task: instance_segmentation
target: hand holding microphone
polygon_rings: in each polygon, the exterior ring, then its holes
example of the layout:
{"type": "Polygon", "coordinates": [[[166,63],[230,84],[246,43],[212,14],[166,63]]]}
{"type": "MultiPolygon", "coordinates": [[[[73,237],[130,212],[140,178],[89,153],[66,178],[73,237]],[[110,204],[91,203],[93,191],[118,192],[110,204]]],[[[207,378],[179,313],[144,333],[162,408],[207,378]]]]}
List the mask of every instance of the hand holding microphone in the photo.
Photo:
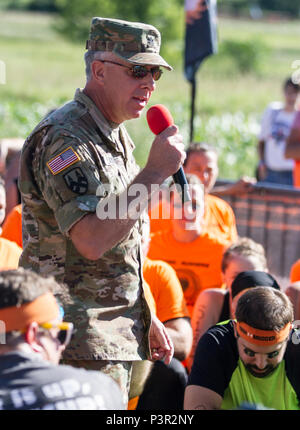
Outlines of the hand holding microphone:
{"type": "MultiPolygon", "coordinates": [[[[173,119],[170,113],[166,107],[158,104],[151,107],[147,112],[147,119],[149,127],[153,133],[163,140],[168,140],[168,142],[174,145],[179,151],[183,152],[182,136],[177,134],[177,128],[175,128],[173,119]],[[174,127],[167,130],[170,126],[174,127]],[[166,133],[164,134],[165,129],[166,133]]],[[[188,185],[183,168],[179,166],[182,162],[182,158],[179,159],[178,154],[173,151],[174,159],[176,154],[177,164],[179,168],[173,175],[174,183],[180,184],[183,202],[192,201],[188,189],[188,185]]],[[[166,152],[166,148],[162,146],[159,154],[160,158],[160,163],[169,164],[170,160],[171,154],[166,152]]]]}

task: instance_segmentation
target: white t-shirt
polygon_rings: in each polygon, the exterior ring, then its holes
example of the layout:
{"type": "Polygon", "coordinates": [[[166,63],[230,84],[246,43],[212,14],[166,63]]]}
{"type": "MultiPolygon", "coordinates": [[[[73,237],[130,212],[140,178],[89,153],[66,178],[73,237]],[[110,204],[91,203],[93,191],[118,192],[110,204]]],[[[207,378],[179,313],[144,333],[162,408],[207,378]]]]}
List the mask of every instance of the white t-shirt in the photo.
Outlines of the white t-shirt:
{"type": "Polygon", "coordinates": [[[265,163],[268,168],[278,171],[287,170],[293,170],[294,162],[292,159],[286,159],[284,155],[287,137],[289,136],[292,124],[295,118],[296,112],[287,112],[283,110],[283,104],[280,102],[272,102],[266,109],[263,115],[261,126],[261,131],[258,139],[265,141],[265,163]]]}

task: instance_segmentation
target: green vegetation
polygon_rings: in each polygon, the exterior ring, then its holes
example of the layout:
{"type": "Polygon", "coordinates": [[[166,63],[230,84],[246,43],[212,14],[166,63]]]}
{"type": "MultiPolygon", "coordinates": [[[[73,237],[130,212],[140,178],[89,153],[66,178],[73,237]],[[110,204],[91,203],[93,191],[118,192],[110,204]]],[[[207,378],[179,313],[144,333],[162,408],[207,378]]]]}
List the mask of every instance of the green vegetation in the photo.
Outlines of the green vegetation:
{"type": "MultiPolygon", "coordinates": [[[[281,99],[281,82],[294,71],[291,67],[293,61],[300,60],[299,44],[300,36],[299,21],[281,21],[271,22],[239,20],[219,18],[219,53],[205,60],[197,73],[197,89],[195,131],[195,140],[205,140],[217,146],[220,152],[221,178],[236,179],[242,174],[253,175],[256,162],[256,138],[260,115],[270,101],[281,99]]],[[[18,136],[25,138],[47,111],[71,99],[76,88],[84,86],[84,67],[83,60],[84,48],[82,43],[73,44],[54,31],[53,24],[57,23],[57,16],[31,13],[0,12],[0,60],[6,63],[7,85],[0,85],[0,138],[18,136]]],[[[184,77],[182,61],[184,26],[183,11],[180,12],[178,41],[165,43],[164,54],[175,70],[170,73],[166,71],[157,85],[157,91],[152,95],[151,104],[164,103],[170,110],[188,144],[189,132],[190,86],[184,77]]],[[[153,137],[148,129],[144,112],[141,119],[128,122],[128,129],[136,145],[136,156],[140,166],[144,165],[153,137]]]]}
{"type": "Polygon", "coordinates": [[[180,23],[183,12],[183,4],[182,0],[133,0],[129,1],[119,0],[83,0],[55,0],[55,4],[58,9],[58,20],[55,27],[62,34],[72,41],[76,40],[80,42],[85,41],[89,30],[90,16],[111,17],[130,21],[145,22],[151,23],[159,28],[164,36],[165,40],[176,40],[180,37],[181,29],[180,23]]]}
{"type": "Polygon", "coordinates": [[[271,13],[280,14],[284,13],[285,15],[293,18],[299,16],[300,12],[300,0],[239,0],[219,0],[219,5],[221,10],[233,13],[236,15],[245,14],[249,14],[249,9],[253,11],[256,8],[256,13],[271,12],[271,13]]]}
{"type": "MultiPolygon", "coordinates": [[[[237,15],[241,13],[247,13],[249,16],[249,10],[255,8],[259,8],[266,12],[270,11],[284,13],[288,16],[294,17],[300,14],[300,0],[218,0],[220,10],[225,10],[237,15]]],[[[66,5],[75,10],[85,11],[92,7],[99,8],[100,2],[92,0],[86,0],[80,3],[75,0],[1,0],[0,8],[14,10],[25,10],[46,11],[51,12],[56,11],[60,11],[64,12],[66,5]]],[[[142,15],[149,17],[148,12],[148,0],[144,0],[141,8],[141,0],[132,0],[129,2],[124,2],[124,0],[115,0],[112,2],[101,0],[101,9],[110,16],[116,11],[121,15],[125,12],[128,19],[131,12],[137,16],[142,15]]],[[[182,4],[181,0],[176,0],[179,6],[182,4]]],[[[151,2],[157,7],[155,0],[151,2]]],[[[168,0],[170,6],[173,0],[168,0]]],[[[104,14],[100,16],[106,16],[104,14]]]]}

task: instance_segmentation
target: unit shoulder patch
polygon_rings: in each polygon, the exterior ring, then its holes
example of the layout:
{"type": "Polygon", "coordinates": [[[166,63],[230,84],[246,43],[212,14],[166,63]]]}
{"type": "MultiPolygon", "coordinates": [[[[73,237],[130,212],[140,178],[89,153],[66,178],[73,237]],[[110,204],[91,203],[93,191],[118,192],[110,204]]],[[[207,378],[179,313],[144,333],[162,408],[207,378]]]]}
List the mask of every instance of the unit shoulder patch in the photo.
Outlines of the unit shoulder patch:
{"type": "Polygon", "coordinates": [[[86,193],[88,189],[88,180],[87,178],[80,167],[75,167],[63,176],[64,179],[67,186],[73,193],[81,195],[86,194],[86,193]]]}

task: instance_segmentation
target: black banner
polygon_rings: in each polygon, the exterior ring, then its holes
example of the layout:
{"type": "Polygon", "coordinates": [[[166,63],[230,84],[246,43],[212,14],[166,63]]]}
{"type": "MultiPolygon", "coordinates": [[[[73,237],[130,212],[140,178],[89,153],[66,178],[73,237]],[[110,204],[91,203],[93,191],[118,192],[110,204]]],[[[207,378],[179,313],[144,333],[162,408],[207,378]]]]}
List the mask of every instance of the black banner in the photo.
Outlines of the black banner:
{"type": "Polygon", "coordinates": [[[185,36],[185,57],[184,70],[186,79],[192,82],[195,80],[195,75],[202,61],[208,56],[217,52],[217,0],[185,0],[186,33],[185,36]]]}

